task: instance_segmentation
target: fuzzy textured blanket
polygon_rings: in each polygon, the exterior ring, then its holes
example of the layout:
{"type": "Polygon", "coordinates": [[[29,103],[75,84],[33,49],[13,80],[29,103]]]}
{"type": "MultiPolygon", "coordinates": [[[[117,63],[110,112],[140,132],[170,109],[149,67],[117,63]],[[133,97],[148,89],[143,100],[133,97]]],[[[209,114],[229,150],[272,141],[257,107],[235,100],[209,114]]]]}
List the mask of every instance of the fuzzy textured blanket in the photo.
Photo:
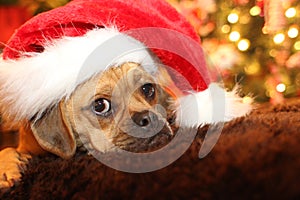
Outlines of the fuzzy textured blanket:
{"type": "Polygon", "coordinates": [[[19,185],[7,193],[0,195],[0,199],[110,199],[114,198],[123,199],[267,199],[300,199],[300,99],[293,99],[282,105],[272,106],[267,104],[261,105],[247,117],[237,119],[225,124],[221,136],[212,151],[203,159],[198,159],[198,153],[208,126],[199,129],[196,137],[193,143],[183,156],[172,164],[160,170],[148,173],[136,174],[122,172],[109,168],[92,157],[79,152],[75,157],[69,160],[65,160],[52,156],[40,158],[33,158],[19,185]]]}

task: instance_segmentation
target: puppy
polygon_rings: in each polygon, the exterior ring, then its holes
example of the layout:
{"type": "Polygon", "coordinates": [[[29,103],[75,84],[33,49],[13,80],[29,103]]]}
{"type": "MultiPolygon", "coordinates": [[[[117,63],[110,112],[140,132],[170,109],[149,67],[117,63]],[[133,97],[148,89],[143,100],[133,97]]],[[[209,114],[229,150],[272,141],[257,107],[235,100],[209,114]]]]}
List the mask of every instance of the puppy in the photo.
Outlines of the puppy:
{"type": "Polygon", "coordinates": [[[32,155],[42,155],[50,152],[66,159],[73,156],[77,148],[84,148],[90,151],[95,150],[102,152],[118,151],[120,149],[135,152],[144,152],[153,151],[167,144],[174,136],[178,127],[176,120],[176,99],[181,95],[179,89],[177,89],[166,69],[160,66],[158,68],[158,72],[156,76],[151,75],[141,66],[137,63],[131,63],[127,62],[119,66],[111,67],[107,70],[95,76],[77,87],[74,93],[69,97],[59,102],[57,106],[48,109],[41,118],[34,118],[29,121],[23,121],[19,131],[19,145],[17,149],[7,148],[0,152],[0,188],[8,188],[13,186],[21,177],[21,172],[25,170],[28,162],[32,155]]]}

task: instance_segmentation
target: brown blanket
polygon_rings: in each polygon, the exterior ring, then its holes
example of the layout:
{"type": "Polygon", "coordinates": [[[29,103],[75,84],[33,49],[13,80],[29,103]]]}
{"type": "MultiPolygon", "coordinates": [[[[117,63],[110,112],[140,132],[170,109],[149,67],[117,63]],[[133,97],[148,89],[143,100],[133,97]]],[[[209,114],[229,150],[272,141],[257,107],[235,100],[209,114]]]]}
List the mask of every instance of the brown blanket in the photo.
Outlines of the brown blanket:
{"type": "Polygon", "coordinates": [[[182,157],[169,166],[154,172],[138,174],[126,173],[109,168],[90,156],[80,153],[70,160],[63,160],[54,156],[33,159],[20,184],[5,194],[0,195],[0,199],[109,199],[113,198],[124,199],[256,199],[300,199],[300,99],[293,99],[282,105],[274,106],[266,104],[261,106],[247,117],[240,118],[225,124],[220,138],[211,153],[203,159],[198,159],[198,153],[208,126],[199,129],[198,134],[193,143],[182,157]]]}

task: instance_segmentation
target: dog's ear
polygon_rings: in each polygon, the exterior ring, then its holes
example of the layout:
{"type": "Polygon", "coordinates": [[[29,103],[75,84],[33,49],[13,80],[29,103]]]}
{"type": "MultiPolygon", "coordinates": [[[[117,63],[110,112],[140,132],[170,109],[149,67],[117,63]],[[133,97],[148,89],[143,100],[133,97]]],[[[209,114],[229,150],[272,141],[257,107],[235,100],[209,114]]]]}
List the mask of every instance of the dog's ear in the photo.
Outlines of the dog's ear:
{"type": "Polygon", "coordinates": [[[70,123],[66,118],[65,111],[62,101],[57,106],[52,109],[40,119],[36,121],[31,123],[31,128],[34,135],[41,147],[46,150],[63,158],[69,158],[75,154],[76,148],[76,144],[70,123]]]}

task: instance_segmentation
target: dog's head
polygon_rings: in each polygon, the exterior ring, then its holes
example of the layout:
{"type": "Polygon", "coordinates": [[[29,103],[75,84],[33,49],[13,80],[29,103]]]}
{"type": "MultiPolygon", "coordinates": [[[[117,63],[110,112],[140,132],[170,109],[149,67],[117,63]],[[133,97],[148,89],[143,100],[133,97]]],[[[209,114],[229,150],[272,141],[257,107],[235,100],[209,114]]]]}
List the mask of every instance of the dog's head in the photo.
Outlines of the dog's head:
{"type": "Polygon", "coordinates": [[[176,102],[176,96],[180,95],[179,91],[174,85],[166,69],[162,67],[158,67],[158,73],[154,76],[145,71],[139,64],[133,63],[126,63],[120,66],[112,67],[98,75],[95,76],[77,88],[71,97],[60,102],[58,106],[52,109],[40,119],[30,125],[40,145],[47,150],[63,157],[70,157],[74,152],[76,147],[75,140],[77,134],[82,142],[88,149],[95,149],[102,152],[118,149],[119,148],[135,152],[139,152],[152,151],[163,146],[173,137],[177,127],[175,118],[176,102]]]}

